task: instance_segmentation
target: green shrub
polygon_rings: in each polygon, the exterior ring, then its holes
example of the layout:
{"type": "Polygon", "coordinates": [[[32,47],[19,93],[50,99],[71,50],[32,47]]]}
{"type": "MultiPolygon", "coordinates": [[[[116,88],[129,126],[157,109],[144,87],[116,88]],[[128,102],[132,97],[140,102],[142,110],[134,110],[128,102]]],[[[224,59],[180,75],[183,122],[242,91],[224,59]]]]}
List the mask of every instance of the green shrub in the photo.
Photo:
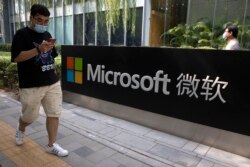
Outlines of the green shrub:
{"type": "Polygon", "coordinates": [[[6,52],[10,52],[11,50],[11,44],[9,43],[5,43],[7,44],[0,44],[0,51],[6,52]]]}
{"type": "Polygon", "coordinates": [[[0,52],[1,56],[0,57],[0,70],[6,70],[6,69],[11,62],[10,56],[6,56],[6,54],[1,54],[5,52],[0,52]]]}
{"type": "MultiPolygon", "coordinates": [[[[17,67],[17,63],[12,63],[11,60],[10,52],[0,52],[0,87],[5,87],[13,90],[17,90],[18,88],[18,76],[17,67]]],[[[61,77],[61,57],[59,54],[59,56],[55,58],[55,70],[60,79],[61,77]]]]}
{"type": "Polygon", "coordinates": [[[229,25],[234,25],[238,26],[239,30],[238,39],[241,43],[241,49],[250,49],[250,32],[249,28],[242,29],[242,25],[241,25],[237,22],[228,22],[221,26],[215,25],[212,29],[212,25],[209,21],[205,20],[201,20],[191,25],[184,24],[180,24],[175,27],[172,28],[163,33],[160,37],[165,42],[164,45],[172,47],[177,47],[190,46],[194,48],[210,48],[221,49],[225,46],[225,42],[222,38],[222,35],[224,31],[224,28],[228,26],[229,25]],[[242,40],[240,39],[242,36],[242,40]]]}
{"type": "Polygon", "coordinates": [[[7,86],[6,75],[6,70],[7,68],[11,63],[10,57],[10,53],[8,52],[0,52],[0,56],[1,54],[0,59],[0,85],[1,87],[5,87],[7,86]]]}
{"type": "Polygon", "coordinates": [[[4,81],[6,82],[4,82],[7,87],[11,89],[15,89],[14,90],[18,89],[18,79],[17,64],[15,63],[10,63],[6,69],[4,79],[5,79],[4,81]]]}

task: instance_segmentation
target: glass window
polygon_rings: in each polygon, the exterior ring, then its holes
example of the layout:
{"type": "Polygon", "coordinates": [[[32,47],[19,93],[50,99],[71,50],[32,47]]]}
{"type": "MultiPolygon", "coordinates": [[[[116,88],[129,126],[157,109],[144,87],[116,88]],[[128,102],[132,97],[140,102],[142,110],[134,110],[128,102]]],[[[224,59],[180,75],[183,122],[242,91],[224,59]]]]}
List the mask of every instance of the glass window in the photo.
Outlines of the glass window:
{"type": "Polygon", "coordinates": [[[73,11],[72,10],[72,0],[65,0],[67,1],[64,0],[64,15],[72,15],[73,11]]]}
{"type": "Polygon", "coordinates": [[[103,12],[99,12],[98,15],[98,25],[97,40],[97,45],[109,45],[108,36],[107,27],[106,29],[106,24],[105,19],[106,21],[105,13],[103,12]]]}
{"type": "Polygon", "coordinates": [[[112,26],[111,28],[111,45],[124,45],[124,28],[123,23],[122,16],[120,13],[119,20],[119,27],[118,27],[114,30],[112,26]]]}
{"type": "MultiPolygon", "coordinates": [[[[50,18],[48,26],[48,33],[49,31],[53,38],[54,36],[55,38],[54,31],[54,25],[53,27],[54,18],[50,18]]],[[[58,43],[58,42],[57,41],[57,43],[58,43]]]]}
{"type": "Polygon", "coordinates": [[[243,24],[242,31],[240,38],[241,47],[245,49],[246,49],[250,50],[250,1],[247,1],[247,3],[245,7],[244,18],[243,24]]]}
{"type": "MultiPolygon", "coordinates": [[[[215,35],[213,38],[213,41],[220,39],[224,31],[224,28],[229,25],[236,25],[240,28],[239,29],[238,39],[240,39],[244,17],[245,5],[245,1],[239,0],[232,1],[226,0],[219,0],[221,1],[216,1],[214,12],[215,12],[215,16],[213,21],[214,23],[213,31],[215,35]],[[235,9],[237,9],[237,12],[235,12],[235,9]]],[[[224,43],[226,43],[222,40],[223,41],[219,42],[218,47],[216,46],[212,46],[220,49],[221,49],[224,47],[224,43]]]]}
{"type": "MultiPolygon", "coordinates": [[[[150,35],[150,45],[153,46],[159,46],[163,45],[172,46],[180,46],[183,40],[181,36],[174,36],[177,34],[169,34],[169,30],[174,27],[179,25],[180,24],[184,25],[186,23],[187,17],[187,11],[188,1],[186,0],[160,0],[156,1],[150,1],[152,2],[151,6],[152,6],[151,16],[150,35]],[[175,37],[174,39],[172,38],[175,37]]],[[[183,31],[183,27],[179,27],[180,31],[183,31]]]]}
{"type": "Polygon", "coordinates": [[[222,39],[222,35],[226,26],[231,25],[237,25],[239,29],[238,39],[240,42],[242,49],[248,49],[250,37],[249,28],[249,2],[244,0],[202,0],[204,1],[196,0],[191,0],[187,1],[181,0],[161,0],[157,1],[152,1],[152,5],[150,33],[150,46],[159,46],[163,45],[171,47],[207,48],[215,48],[220,49],[224,47],[225,41],[222,39]],[[235,12],[236,8],[238,12],[235,12]]]}
{"type": "Polygon", "coordinates": [[[57,44],[63,44],[63,38],[62,23],[62,17],[56,17],[55,20],[55,28],[56,32],[55,30],[55,36],[57,40],[57,44]]]}
{"type": "Polygon", "coordinates": [[[132,34],[131,31],[131,27],[132,26],[128,27],[127,34],[127,44],[125,45],[130,46],[141,46],[141,42],[142,30],[142,20],[143,8],[137,8],[136,11],[136,21],[135,30],[135,34],[132,34]]]}
{"type": "Polygon", "coordinates": [[[63,13],[62,8],[62,0],[55,0],[55,16],[62,16],[63,13]]]}
{"type": "Polygon", "coordinates": [[[73,44],[73,21],[72,16],[65,16],[64,19],[64,44],[73,44]]]}
{"type": "Polygon", "coordinates": [[[27,0],[25,3],[26,19],[27,17],[26,24],[29,25],[30,16],[31,2],[30,0],[27,0]]]}
{"type": "Polygon", "coordinates": [[[95,13],[86,13],[85,16],[85,44],[88,45],[95,45],[95,13]]]}
{"type": "Polygon", "coordinates": [[[22,28],[26,26],[25,23],[26,22],[21,22],[20,24],[20,28],[22,28]]]}
{"type": "Polygon", "coordinates": [[[83,43],[83,14],[78,14],[80,15],[75,15],[74,18],[74,44],[82,45],[83,43]]]}

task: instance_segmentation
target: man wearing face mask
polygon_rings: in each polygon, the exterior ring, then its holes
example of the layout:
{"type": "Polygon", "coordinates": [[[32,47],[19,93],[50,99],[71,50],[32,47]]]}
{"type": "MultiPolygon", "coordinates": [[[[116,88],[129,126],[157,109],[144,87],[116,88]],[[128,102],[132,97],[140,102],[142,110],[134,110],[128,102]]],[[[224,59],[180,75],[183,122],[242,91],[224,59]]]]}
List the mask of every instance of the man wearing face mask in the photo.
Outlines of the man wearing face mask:
{"type": "Polygon", "coordinates": [[[238,32],[238,28],[235,26],[228,26],[225,30],[223,34],[223,38],[226,42],[226,47],[223,49],[228,50],[239,50],[240,48],[239,42],[238,42],[237,38],[238,32]]]}
{"type": "Polygon", "coordinates": [[[22,111],[16,131],[15,137],[17,146],[24,144],[25,128],[37,119],[39,115],[40,106],[42,105],[46,116],[46,127],[48,134],[48,145],[45,146],[45,150],[50,153],[60,156],[67,156],[69,152],[56,143],[56,139],[58,128],[62,102],[62,93],[59,79],[55,72],[54,59],[57,55],[54,43],[50,42],[51,35],[47,30],[48,28],[50,12],[44,5],[35,4],[31,7],[30,16],[30,25],[17,31],[13,39],[11,51],[11,58],[12,62],[17,62],[18,69],[20,101],[22,105],[22,111]]]}

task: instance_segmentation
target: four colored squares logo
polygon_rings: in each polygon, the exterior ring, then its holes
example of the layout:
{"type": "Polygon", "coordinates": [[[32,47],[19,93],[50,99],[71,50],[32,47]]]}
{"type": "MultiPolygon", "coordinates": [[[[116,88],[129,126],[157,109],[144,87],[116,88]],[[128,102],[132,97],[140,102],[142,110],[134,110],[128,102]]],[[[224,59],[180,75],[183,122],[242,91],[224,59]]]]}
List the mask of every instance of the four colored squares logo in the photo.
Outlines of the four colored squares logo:
{"type": "Polygon", "coordinates": [[[83,58],[75,57],[67,57],[67,81],[70,82],[76,83],[78,84],[82,84],[83,82],[83,58]]]}

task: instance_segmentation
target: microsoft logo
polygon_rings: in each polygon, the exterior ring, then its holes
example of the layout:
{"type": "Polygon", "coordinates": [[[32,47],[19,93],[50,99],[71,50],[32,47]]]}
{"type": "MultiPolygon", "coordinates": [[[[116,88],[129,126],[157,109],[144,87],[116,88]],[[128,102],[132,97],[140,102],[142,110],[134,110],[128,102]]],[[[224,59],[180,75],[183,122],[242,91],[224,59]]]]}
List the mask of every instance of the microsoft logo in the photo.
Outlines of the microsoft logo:
{"type": "Polygon", "coordinates": [[[75,57],[67,57],[67,81],[70,82],[80,84],[84,83],[83,82],[83,58],[75,57]]]}

